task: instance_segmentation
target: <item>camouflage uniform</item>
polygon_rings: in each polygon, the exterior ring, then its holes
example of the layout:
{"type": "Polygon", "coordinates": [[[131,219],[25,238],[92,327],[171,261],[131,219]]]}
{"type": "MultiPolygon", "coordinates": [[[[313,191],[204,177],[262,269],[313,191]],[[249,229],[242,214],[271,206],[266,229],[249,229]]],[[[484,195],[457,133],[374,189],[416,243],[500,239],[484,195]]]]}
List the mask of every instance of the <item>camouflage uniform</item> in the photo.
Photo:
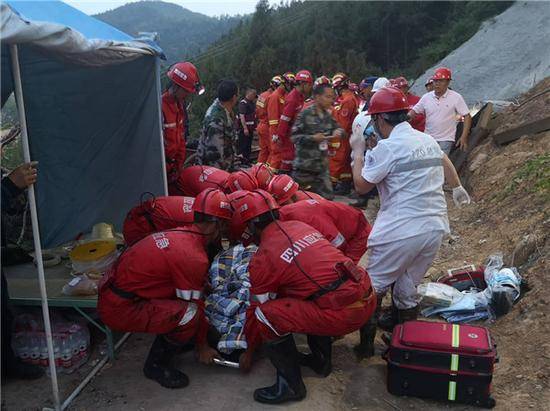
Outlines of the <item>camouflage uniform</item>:
{"type": "Polygon", "coordinates": [[[292,176],[300,185],[302,189],[314,192],[328,199],[333,199],[333,193],[329,173],[329,163],[326,149],[322,151],[320,144],[313,140],[313,135],[320,133],[330,137],[339,126],[333,118],[331,114],[327,112],[322,117],[317,113],[316,104],[314,104],[303,110],[298,116],[293,126],[291,138],[295,146],[295,156],[292,176]]]}
{"type": "Polygon", "coordinates": [[[211,166],[225,170],[233,170],[235,133],[233,126],[233,122],[232,115],[223,107],[217,98],[206,112],[203,124],[202,134],[199,140],[197,155],[197,164],[211,166]]]}

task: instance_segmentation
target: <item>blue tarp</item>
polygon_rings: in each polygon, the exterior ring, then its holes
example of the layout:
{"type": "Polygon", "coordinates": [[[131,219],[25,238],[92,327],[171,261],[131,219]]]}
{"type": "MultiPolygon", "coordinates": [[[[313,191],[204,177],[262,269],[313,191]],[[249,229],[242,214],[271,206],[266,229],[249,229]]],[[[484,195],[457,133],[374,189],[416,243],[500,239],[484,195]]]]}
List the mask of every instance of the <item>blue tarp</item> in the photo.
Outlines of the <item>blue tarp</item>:
{"type": "Polygon", "coordinates": [[[93,39],[123,41],[131,41],[134,39],[125,33],[97,19],[93,18],[61,1],[42,0],[38,1],[15,1],[11,0],[6,2],[11,8],[19,13],[24,18],[29,20],[55,23],[72,28],[80,33],[85,37],[89,39],[93,39]]]}
{"type": "Polygon", "coordinates": [[[9,2],[15,13],[2,4],[2,96],[11,89],[11,63],[7,44],[17,44],[20,56],[21,77],[32,159],[39,161],[39,177],[36,186],[38,211],[43,248],[53,247],[73,239],[81,232],[88,232],[96,222],[112,222],[119,231],[127,210],[138,203],[141,193],[147,191],[160,195],[164,194],[159,97],[159,58],[162,52],[156,47],[135,41],[128,35],[61,2],[9,2]]]}

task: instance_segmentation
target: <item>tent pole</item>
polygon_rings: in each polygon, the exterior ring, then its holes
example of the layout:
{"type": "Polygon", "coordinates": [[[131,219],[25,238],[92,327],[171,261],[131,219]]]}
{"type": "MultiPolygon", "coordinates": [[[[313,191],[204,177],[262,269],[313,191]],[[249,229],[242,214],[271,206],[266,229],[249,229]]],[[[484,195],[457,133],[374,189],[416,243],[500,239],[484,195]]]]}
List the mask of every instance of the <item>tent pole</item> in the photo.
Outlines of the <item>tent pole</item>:
{"type": "MultiPolygon", "coordinates": [[[[55,410],[61,410],[54,352],[51,326],[49,313],[43,261],[41,243],[39,229],[34,185],[30,185],[27,190],[30,207],[35,255],[38,272],[38,278],[41,297],[41,301],[47,345],[52,388],[54,401],[55,410]]],[[[17,45],[13,44],[10,47],[16,100],[21,128],[24,162],[31,162],[26,119],[25,108],[23,98],[21,76],[17,45]]]]}
{"type": "Polygon", "coordinates": [[[162,94],[160,78],[160,58],[155,57],[155,71],[157,86],[157,101],[159,120],[160,135],[161,161],[162,165],[163,177],[164,195],[168,197],[168,190],[167,175],[165,154],[164,147],[163,119],[162,112],[162,105],[161,94],[162,94]]]}

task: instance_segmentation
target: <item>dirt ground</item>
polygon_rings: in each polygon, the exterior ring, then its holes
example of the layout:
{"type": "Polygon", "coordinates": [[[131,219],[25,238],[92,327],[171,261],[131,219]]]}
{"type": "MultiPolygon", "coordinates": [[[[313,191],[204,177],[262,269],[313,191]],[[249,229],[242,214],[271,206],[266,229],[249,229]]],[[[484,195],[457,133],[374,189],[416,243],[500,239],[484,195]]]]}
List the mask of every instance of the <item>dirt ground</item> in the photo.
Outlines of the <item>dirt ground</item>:
{"type": "MultiPolygon", "coordinates": [[[[493,393],[499,410],[533,409],[538,410],[548,409],[550,401],[550,361],[549,318],[550,290],[548,286],[550,170],[550,131],[533,136],[525,136],[501,148],[495,147],[489,137],[471,153],[461,179],[472,196],[473,204],[457,210],[448,194],[451,235],[443,245],[427,277],[434,279],[450,268],[471,264],[482,264],[491,253],[498,251],[504,252],[506,264],[514,264],[531,287],[510,313],[488,325],[497,344],[500,361],[496,366],[493,383],[493,393]]],[[[308,370],[303,370],[308,396],[304,401],[282,407],[267,407],[254,402],[252,398],[253,389],[273,383],[275,371],[266,359],[259,360],[250,374],[242,375],[237,370],[197,364],[190,352],[177,357],[177,365],[189,375],[192,384],[184,390],[168,390],[143,377],[142,365],[153,338],[147,335],[133,335],[122,348],[117,360],[103,369],[72,404],[70,410],[108,409],[113,410],[172,410],[186,408],[197,410],[252,410],[283,409],[318,410],[437,410],[444,409],[467,410],[471,407],[392,396],[385,390],[385,363],[379,356],[357,363],[351,348],[358,340],[357,332],[337,341],[334,346],[334,372],[323,380],[308,370]]],[[[49,379],[45,377],[38,381],[29,383],[7,382],[2,388],[2,410],[38,410],[45,405],[51,405],[49,379]]],[[[78,383],[85,370],[80,370],[77,375],[61,376],[60,384],[66,396],[78,383]]],[[[550,112],[543,99],[533,99],[531,109],[550,112]]],[[[378,204],[374,200],[365,211],[370,221],[374,221],[378,204]]],[[[499,115],[496,124],[504,125],[507,115],[499,115]]],[[[299,347],[306,349],[305,338],[298,336],[299,347]]],[[[385,350],[382,341],[378,339],[378,354],[385,350]]]]}

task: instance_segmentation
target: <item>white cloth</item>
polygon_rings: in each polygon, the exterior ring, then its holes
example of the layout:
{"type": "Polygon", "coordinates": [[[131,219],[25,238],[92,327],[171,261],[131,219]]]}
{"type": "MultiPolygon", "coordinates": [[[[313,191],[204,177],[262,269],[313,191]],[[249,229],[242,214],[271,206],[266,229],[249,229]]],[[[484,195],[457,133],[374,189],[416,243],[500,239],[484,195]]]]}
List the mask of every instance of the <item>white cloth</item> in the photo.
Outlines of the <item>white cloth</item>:
{"type": "Polygon", "coordinates": [[[398,309],[406,309],[415,307],[418,302],[416,288],[421,282],[425,274],[432,263],[438,251],[445,233],[441,231],[433,231],[406,239],[380,245],[372,246],[369,239],[369,257],[367,269],[374,289],[377,295],[384,295],[395,282],[392,294],[394,303],[398,309]]]}
{"type": "MultiPolygon", "coordinates": [[[[353,149],[353,142],[356,140],[364,139],[364,132],[372,117],[366,113],[368,112],[361,112],[356,115],[354,120],[352,124],[352,134],[350,138],[350,146],[351,144],[353,149]]],[[[352,150],[351,154],[352,164],[353,166],[354,151],[352,150]]]]}
{"type": "Polygon", "coordinates": [[[442,96],[438,98],[434,91],[424,94],[416,105],[411,109],[419,114],[425,114],[426,120],[425,133],[431,136],[438,141],[455,141],[456,127],[462,116],[469,114],[469,110],[462,96],[457,92],[448,89],[442,96]]]}
{"type": "Polygon", "coordinates": [[[366,152],[362,176],[367,181],[377,185],[381,205],[372,231],[369,237],[369,247],[408,238],[420,234],[436,230],[449,232],[446,202],[443,191],[444,174],[442,165],[443,153],[434,139],[427,135],[412,128],[408,122],[403,122],[394,127],[389,137],[378,142],[375,148],[366,152]]]}

